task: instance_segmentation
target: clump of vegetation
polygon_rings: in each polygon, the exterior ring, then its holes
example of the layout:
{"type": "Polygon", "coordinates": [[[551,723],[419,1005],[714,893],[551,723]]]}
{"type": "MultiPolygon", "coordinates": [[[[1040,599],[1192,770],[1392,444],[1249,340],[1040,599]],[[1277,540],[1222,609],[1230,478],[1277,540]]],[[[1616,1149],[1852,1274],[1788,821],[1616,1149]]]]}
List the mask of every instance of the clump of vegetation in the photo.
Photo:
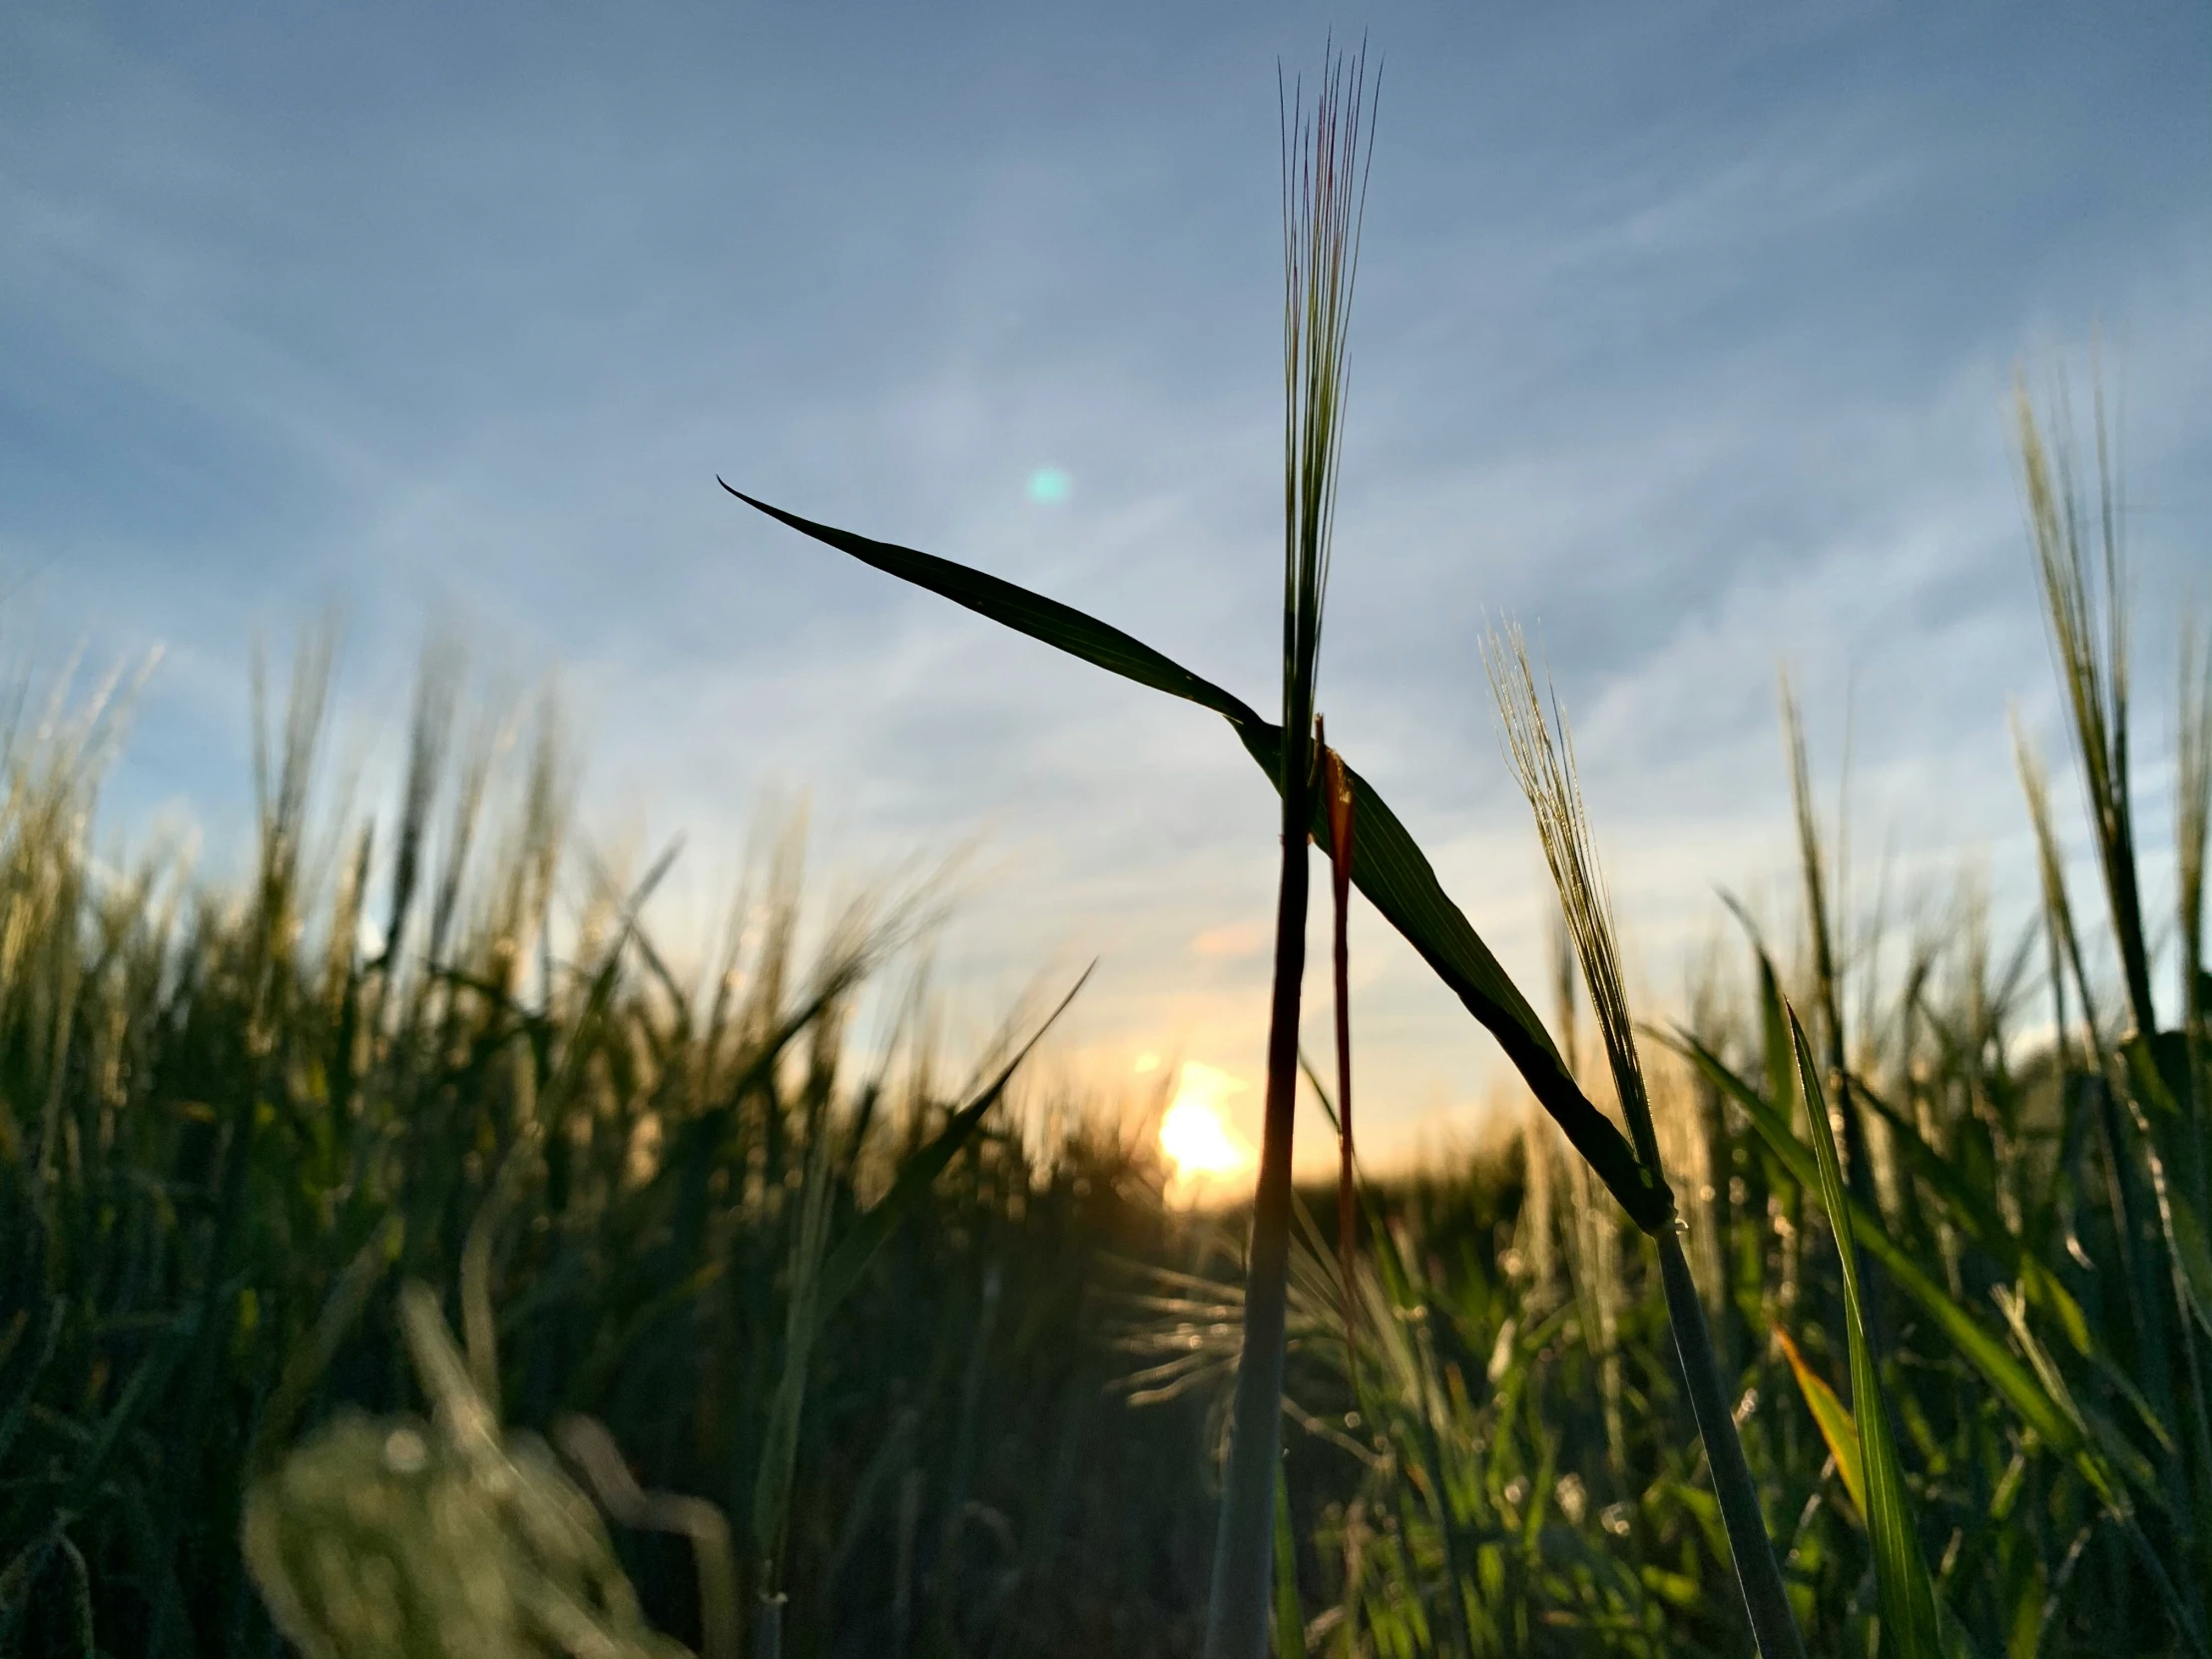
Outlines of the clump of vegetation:
{"type": "MultiPolygon", "coordinates": [[[[485,1423],[547,1433],[564,1450],[611,1442],[640,1484],[704,1500],[730,1519],[744,1624],[788,1623],[797,1653],[913,1651],[990,1642],[1054,1651],[1178,1652],[1205,1555],[1197,1412],[1128,1417],[1106,1388],[1124,1365],[1104,1292],[1126,1261],[1189,1261],[1189,1242],[1158,1202],[1165,1173],[1135,1125],[1038,1095],[1014,1115],[1001,1096],[1016,1050],[979,1054],[975,1084],[952,1077],[926,996],[927,886],[810,912],[796,837],[771,851],[711,959],[689,974],[664,959],[636,915],[657,874],[620,886],[572,831],[571,787],[549,707],[501,725],[473,717],[451,649],[427,654],[396,811],[347,820],[326,804],[317,765],[331,645],[318,635],[301,652],[282,725],[263,746],[257,853],[239,887],[200,884],[164,846],[118,868],[90,850],[96,787],[122,718],[115,698],[53,699],[9,728],[0,798],[0,1652],[234,1653],[267,1649],[270,1623],[243,1566],[240,1537],[278,1607],[329,1606],[333,1567],[301,1529],[372,1421],[402,1483],[520,1468],[540,1494],[562,1490],[554,1463],[485,1423]],[[464,1335],[469,1411],[435,1343],[449,1323],[464,1335]],[[410,1425],[419,1371],[436,1411],[410,1425]]],[[[640,1529],[614,1504],[613,1549],[651,1622],[696,1647],[708,1633],[691,1543],[640,1529]]],[[[354,1540],[403,1539],[418,1555],[439,1536],[399,1523],[425,1493],[393,1490],[389,1527],[356,1512],[354,1540]]],[[[571,1457],[564,1488],[621,1493],[571,1457]]],[[[437,1487],[460,1513],[481,1493],[458,1477],[437,1487]]],[[[613,1618],[601,1562],[584,1603],[613,1618]]]]}

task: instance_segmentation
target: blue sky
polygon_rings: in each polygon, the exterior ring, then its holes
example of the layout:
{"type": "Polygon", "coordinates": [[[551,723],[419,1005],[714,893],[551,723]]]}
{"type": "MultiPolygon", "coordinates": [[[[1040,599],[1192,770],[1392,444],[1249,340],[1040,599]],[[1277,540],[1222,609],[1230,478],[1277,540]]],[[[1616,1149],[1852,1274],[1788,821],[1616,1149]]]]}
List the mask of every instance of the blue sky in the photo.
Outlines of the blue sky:
{"type": "MultiPolygon", "coordinates": [[[[1124,687],[858,568],[730,502],[713,475],[811,516],[975,563],[1096,611],[1263,704],[1273,683],[1281,528],[1279,63],[1313,81],[1326,31],[1369,32],[1384,77],[1353,331],[1350,412],[1322,698],[1335,740],[1386,794],[1509,966],[1541,975],[1541,865],[1495,740],[1477,645],[1484,618],[1517,615],[1539,634],[1572,718],[1601,844],[1655,1007],[1715,922],[1714,885],[1781,895],[1787,864],[1774,674],[1797,677],[1823,778],[1837,778],[1850,725],[1854,844],[1936,893],[1976,850],[2008,892],[2024,851],[2003,727],[2009,698],[2059,751],[2001,409],[2014,367],[2083,380],[2094,326],[2122,414],[2146,692],[2145,788],[2162,788],[2173,607],[2204,572],[2212,499],[2212,21],[2200,6],[1585,5],[1375,8],[1119,6],[16,6],[0,22],[0,557],[15,652],[53,663],[82,640],[96,662],[164,645],[109,812],[125,829],[186,801],[220,850],[245,799],[247,649],[337,605],[346,617],[343,720],[389,747],[426,617],[458,615],[489,660],[558,670],[585,740],[587,817],[607,841],[690,832],[670,927],[719,888],[764,798],[808,792],[824,863],[853,870],[977,845],[947,964],[980,1019],[1042,971],[1103,956],[1066,1053],[1112,1078],[1149,1052],[1257,1075],[1274,845],[1268,787],[1213,718],[1124,687]]],[[[1502,1069],[1478,1032],[1370,915],[1355,937],[1369,1121],[1405,1146],[1472,1122],[1502,1069]]]]}

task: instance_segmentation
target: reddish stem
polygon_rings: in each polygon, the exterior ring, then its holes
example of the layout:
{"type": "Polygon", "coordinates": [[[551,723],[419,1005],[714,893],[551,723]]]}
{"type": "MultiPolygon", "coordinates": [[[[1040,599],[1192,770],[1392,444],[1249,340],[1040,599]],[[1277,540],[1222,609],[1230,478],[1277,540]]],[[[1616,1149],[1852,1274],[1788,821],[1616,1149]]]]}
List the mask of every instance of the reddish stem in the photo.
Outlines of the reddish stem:
{"type": "Polygon", "coordinates": [[[1349,900],[1353,869],[1354,800],[1342,758],[1326,744],[1325,731],[1317,719],[1317,741],[1322,747],[1326,805],[1331,842],[1334,936],[1333,952],[1338,1103],[1341,1155],[1338,1207],[1340,1268],[1342,1277],[1349,1366],[1356,1333],[1356,1303],[1354,1285],[1356,1225],[1349,993],[1349,900]]]}

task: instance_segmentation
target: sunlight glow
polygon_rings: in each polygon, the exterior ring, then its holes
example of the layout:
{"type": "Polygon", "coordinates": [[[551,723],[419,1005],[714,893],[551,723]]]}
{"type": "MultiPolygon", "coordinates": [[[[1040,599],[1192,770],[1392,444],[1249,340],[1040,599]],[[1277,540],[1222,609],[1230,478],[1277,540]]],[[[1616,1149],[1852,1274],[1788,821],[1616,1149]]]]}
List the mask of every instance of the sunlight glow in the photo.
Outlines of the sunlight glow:
{"type": "Polygon", "coordinates": [[[1161,1148],[1176,1165],[1179,1185],[1233,1176],[1251,1167],[1257,1160],[1252,1148],[1228,1127],[1223,1113],[1228,1098],[1248,1087],[1243,1081],[1226,1072],[1192,1061],[1181,1066],[1177,1093],[1162,1120],[1159,1135],[1161,1148]]]}

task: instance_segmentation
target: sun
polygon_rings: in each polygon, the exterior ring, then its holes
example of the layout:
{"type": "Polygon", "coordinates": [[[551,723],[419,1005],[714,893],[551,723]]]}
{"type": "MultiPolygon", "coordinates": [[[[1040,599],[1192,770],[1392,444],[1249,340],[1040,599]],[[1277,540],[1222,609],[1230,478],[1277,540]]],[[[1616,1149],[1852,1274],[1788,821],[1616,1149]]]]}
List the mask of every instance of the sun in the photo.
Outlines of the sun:
{"type": "Polygon", "coordinates": [[[1176,1096],[1164,1116],[1159,1131],[1160,1146],[1176,1167],[1179,1188],[1235,1176],[1257,1162],[1251,1147],[1229,1128],[1222,1111],[1229,1097],[1248,1087],[1243,1081],[1225,1072],[1192,1061],[1181,1065],[1176,1096]]]}

